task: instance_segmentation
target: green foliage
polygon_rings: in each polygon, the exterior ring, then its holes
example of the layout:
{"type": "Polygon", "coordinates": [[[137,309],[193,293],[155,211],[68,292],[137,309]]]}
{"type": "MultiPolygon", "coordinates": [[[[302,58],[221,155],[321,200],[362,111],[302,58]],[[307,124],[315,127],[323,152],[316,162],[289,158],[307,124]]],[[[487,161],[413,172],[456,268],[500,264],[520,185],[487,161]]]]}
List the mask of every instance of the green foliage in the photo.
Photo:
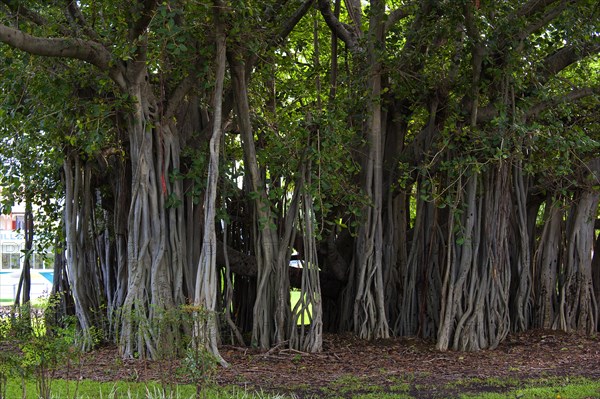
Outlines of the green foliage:
{"type": "Polygon", "coordinates": [[[153,337],[155,360],[170,360],[166,364],[171,366],[162,368],[160,376],[160,385],[163,395],[174,393],[178,389],[174,376],[180,375],[187,380],[191,380],[196,389],[196,397],[206,399],[206,392],[213,387],[218,365],[218,361],[208,348],[208,333],[207,329],[209,318],[216,317],[203,308],[189,305],[183,305],[173,308],[168,308],[152,306],[150,310],[154,315],[153,319],[148,319],[143,306],[135,306],[129,314],[125,314],[121,310],[119,318],[127,317],[129,322],[144,329],[143,333],[153,337]],[[178,368],[175,363],[179,359],[183,360],[178,368]]]}
{"type": "Polygon", "coordinates": [[[196,387],[196,399],[207,399],[207,390],[215,384],[214,379],[219,365],[218,360],[208,349],[211,320],[215,315],[202,307],[196,306],[186,306],[181,308],[194,332],[193,336],[187,346],[183,362],[183,366],[186,374],[196,387]]]}
{"type": "Polygon", "coordinates": [[[63,327],[47,324],[44,317],[44,308],[35,310],[27,304],[19,308],[13,308],[10,315],[3,315],[0,321],[0,345],[2,349],[0,357],[0,398],[7,398],[7,385],[9,379],[18,378],[23,382],[32,377],[35,381],[38,398],[47,399],[52,398],[52,380],[54,372],[60,368],[64,368],[78,356],[75,343],[77,333],[74,324],[74,320],[66,321],[63,327]]]}

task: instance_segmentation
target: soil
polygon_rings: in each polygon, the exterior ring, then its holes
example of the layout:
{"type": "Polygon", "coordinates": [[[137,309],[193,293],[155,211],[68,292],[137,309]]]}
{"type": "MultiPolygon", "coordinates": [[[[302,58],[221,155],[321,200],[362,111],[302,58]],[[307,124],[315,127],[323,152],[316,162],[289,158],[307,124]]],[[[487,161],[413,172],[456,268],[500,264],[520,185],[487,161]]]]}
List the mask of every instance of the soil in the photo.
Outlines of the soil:
{"type": "MultiPolygon", "coordinates": [[[[325,335],[322,353],[312,354],[304,353],[282,347],[264,351],[225,345],[221,347],[221,354],[231,366],[218,369],[215,378],[218,385],[235,385],[245,388],[293,395],[298,398],[350,397],[359,393],[388,392],[401,392],[416,398],[437,398],[456,397],[459,393],[492,391],[503,392],[520,387],[534,379],[557,382],[582,377],[600,381],[600,338],[587,337],[554,331],[531,331],[526,333],[512,335],[496,349],[473,353],[437,351],[433,343],[413,338],[397,338],[367,342],[348,335],[325,335]]],[[[186,381],[186,374],[176,361],[121,360],[115,347],[104,347],[82,356],[79,366],[59,371],[63,377],[110,381],[114,380],[141,381],[155,380],[162,381],[186,381]]]]}

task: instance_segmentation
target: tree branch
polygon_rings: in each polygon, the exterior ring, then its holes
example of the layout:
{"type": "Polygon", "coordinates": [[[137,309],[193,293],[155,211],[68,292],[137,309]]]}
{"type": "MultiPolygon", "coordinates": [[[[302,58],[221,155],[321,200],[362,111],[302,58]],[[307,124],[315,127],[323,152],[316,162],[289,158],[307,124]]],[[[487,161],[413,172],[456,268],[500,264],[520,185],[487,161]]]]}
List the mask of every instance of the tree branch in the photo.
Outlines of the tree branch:
{"type": "Polygon", "coordinates": [[[558,5],[541,16],[538,20],[534,21],[523,29],[519,35],[522,40],[531,34],[541,29],[550,22],[556,18],[570,5],[575,1],[569,1],[567,2],[563,2],[558,5]]]}
{"type": "Polygon", "coordinates": [[[167,119],[173,116],[178,109],[181,103],[185,97],[189,92],[196,84],[198,82],[198,78],[192,74],[183,79],[175,89],[172,94],[169,98],[167,103],[167,107],[164,114],[164,118],[167,119]]]}
{"type": "MultiPolygon", "coordinates": [[[[14,18],[23,19],[28,21],[38,26],[44,26],[48,25],[48,20],[41,15],[27,8],[20,3],[22,2],[17,2],[9,0],[0,0],[0,3],[5,4],[8,9],[14,14],[14,18]]],[[[64,26],[60,25],[56,28],[60,34],[64,36],[70,36],[70,33],[64,26]]]]}
{"type": "Polygon", "coordinates": [[[21,4],[21,2],[17,2],[9,0],[0,0],[1,3],[5,4],[12,13],[16,14],[16,16],[23,17],[28,20],[39,26],[43,26],[47,24],[46,19],[41,16],[41,15],[30,10],[21,4]]]}
{"type": "MultiPolygon", "coordinates": [[[[352,22],[351,28],[354,32],[355,36],[361,38],[363,33],[361,29],[362,23],[362,6],[360,0],[345,0],[346,8],[348,14],[352,22]]],[[[371,1],[371,7],[373,7],[373,1],[371,1]]]]}
{"type": "Polygon", "coordinates": [[[113,65],[112,55],[105,47],[98,43],[77,38],[42,38],[30,35],[19,30],[4,25],[0,25],[0,41],[10,46],[34,55],[49,57],[58,57],[76,59],[92,64],[101,70],[108,73],[111,78],[122,88],[123,76],[121,71],[118,67],[113,65]]]}
{"type": "Polygon", "coordinates": [[[517,11],[516,16],[519,17],[523,17],[528,18],[544,9],[549,5],[556,2],[560,1],[562,0],[530,0],[526,3],[517,11]]]}
{"type": "MultiPolygon", "coordinates": [[[[571,65],[592,54],[596,54],[600,52],[600,43],[595,42],[577,46],[573,45],[566,46],[547,56],[539,70],[535,75],[538,78],[532,86],[522,91],[521,98],[527,98],[528,94],[534,91],[533,87],[543,85],[552,77],[571,65]]],[[[477,123],[485,123],[490,121],[499,114],[495,104],[492,103],[479,110],[477,118],[477,123]]],[[[566,96],[575,96],[577,92],[585,93],[586,90],[593,90],[595,93],[597,89],[584,88],[575,90],[566,96]]],[[[536,115],[543,110],[538,111],[531,111],[536,115]]],[[[582,97],[573,97],[574,100],[582,97]]]]}
{"type": "Polygon", "coordinates": [[[303,3],[289,19],[284,23],[283,27],[279,33],[276,41],[280,41],[286,38],[291,32],[298,23],[308,11],[314,2],[314,0],[305,0],[303,3]]]}
{"type": "MultiPolygon", "coordinates": [[[[131,28],[128,36],[130,41],[135,41],[147,28],[152,20],[155,11],[158,5],[158,0],[146,0],[141,2],[142,8],[139,12],[139,18],[131,28]]],[[[138,5],[140,4],[138,1],[138,5]]]]}
{"type": "Polygon", "coordinates": [[[357,52],[360,50],[359,45],[357,39],[335,16],[331,10],[330,4],[329,0],[318,0],[318,7],[325,21],[332,31],[335,34],[345,43],[352,52],[357,52]]]}
{"type": "Polygon", "coordinates": [[[134,9],[131,15],[135,17],[139,13],[139,17],[132,25],[129,31],[128,38],[131,42],[136,44],[136,48],[135,53],[132,57],[132,63],[128,69],[129,79],[138,81],[145,76],[148,45],[148,39],[145,33],[154,16],[154,12],[158,5],[158,0],[145,0],[136,3],[136,6],[142,6],[140,10],[134,9]]]}
{"type": "MultiPolygon", "coordinates": [[[[315,0],[305,0],[292,16],[285,21],[281,30],[272,39],[267,42],[267,48],[270,48],[278,44],[286,38],[298,23],[306,14],[315,0]]],[[[248,58],[246,62],[247,76],[250,76],[250,71],[255,65],[258,59],[259,55],[258,53],[253,53],[248,58]]]]}
{"type": "Polygon", "coordinates": [[[94,40],[100,42],[100,38],[98,34],[94,30],[90,28],[76,1],[72,0],[67,0],[67,9],[69,13],[75,22],[82,30],[85,35],[94,40]]]}
{"type": "Polygon", "coordinates": [[[396,23],[405,18],[409,16],[411,14],[405,9],[400,8],[402,9],[397,9],[393,11],[389,14],[387,19],[385,22],[384,31],[386,32],[390,30],[396,23]]]}
{"type": "Polygon", "coordinates": [[[587,43],[582,46],[569,45],[562,48],[545,58],[542,69],[539,73],[546,79],[555,75],[567,67],[591,54],[597,54],[600,50],[600,41],[597,39],[595,43],[587,43]]]}
{"type": "Polygon", "coordinates": [[[536,118],[542,112],[561,103],[568,102],[574,102],[580,99],[596,94],[600,94],[600,88],[596,87],[588,87],[584,88],[575,89],[568,93],[559,95],[550,99],[535,104],[528,109],[525,114],[526,119],[528,120],[536,118]]]}
{"type": "Polygon", "coordinates": [[[33,36],[16,29],[4,25],[0,25],[0,41],[31,54],[50,57],[61,57],[77,59],[90,63],[105,71],[110,69],[111,54],[101,45],[97,43],[76,38],[42,38],[33,36]]]}

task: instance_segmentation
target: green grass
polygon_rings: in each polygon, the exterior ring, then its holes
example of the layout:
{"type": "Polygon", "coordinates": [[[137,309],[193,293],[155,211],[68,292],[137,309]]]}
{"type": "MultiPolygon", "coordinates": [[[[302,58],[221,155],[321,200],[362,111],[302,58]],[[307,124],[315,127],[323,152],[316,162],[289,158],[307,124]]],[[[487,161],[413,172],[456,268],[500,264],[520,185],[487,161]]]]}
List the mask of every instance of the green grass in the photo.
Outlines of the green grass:
{"type": "Polygon", "coordinates": [[[529,399],[540,399],[544,398],[553,399],[571,399],[600,398],[600,381],[595,381],[583,378],[574,378],[576,379],[564,378],[559,379],[555,378],[550,380],[544,379],[527,381],[523,388],[518,388],[510,389],[505,392],[498,393],[490,392],[491,393],[463,394],[458,397],[464,399],[501,399],[506,398],[529,399]]]}
{"type": "MultiPolygon", "coordinates": [[[[38,297],[40,298],[35,298],[31,300],[31,306],[34,308],[42,308],[46,306],[48,302],[48,298],[46,297],[38,297]]],[[[9,306],[14,304],[15,300],[14,298],[0,298],[0,305],[5,306],[9,306]]]]}
{"type": "MultiPolygon", "coordinates": [[[[310,321],[310,317],[312,310],[312,304],[309,304],[307,310],[305,310],[302,316],[298,318],[297,325],[301,325],[303,324],[307,325],[310,324],[309,319],[310,321]],[[304,323],[302,322],[304,319],[304,323]]],[[[299,301],[300,297],[300,290],[294,289],[290,291],[290,299],[291,309],[293,310],[297,302],[299,301]]]]}
{"type": "Polygon", "coordinates": [[[450,398],[473,399],[583,399],[600,398],[600,382],[580,377],[563,377],[543,378],[528,380],[519,380],[514,378],[464,379],[441,386],[427,385],[413,385],[411,379],[406,380],[402,379],[394,381],[392,385],[383,387],[369,384],[368,379],[362,378],[349,374],[341,377],[324,387],[320,387],[320,395],[307,396],[312,399],[405,399],[418,398],[424,396],[441,399],[450,398]]]}
{"type": "MultiPolygon", "coordinates": [[[[507,382],[497,379],[476,379],[456,384],[449,384],[434,391],[435,398],[488,399],[571,399],[600,398],[600,382],[578,377],[570,379],[571,378],[546,378],[522,381],[522,388],[509,387],[514,381],[507,382]],[[473,393],[480,389],[495,389],[500,392],[473,393]]],[[[77,381],[53,380],[52,385],[52,399],[196,399],[196,388],[192,385],[180,385],[164,386],[157,382],[144,383],[123,381],[113,382],[99,382],[87,380],[77,381]]],[[[408,387],[404,386],[403,392],[390,392],[385,387],[371,386],[365,380],[353,375],[345,375],[332,383],[318,395],[308,396],[301,393],[285,395],[249,391],[234,387],[221,388],[217,387],[206,390],[206,399],[292,399],[300,397],[311,399],[409,399],[419,397],[410,395],[408,387]]],[[[22,390],[21,379],[9,379],[6,398],[22,398],[22,390]]],[[[29,380],[26,384],[26,399],[38,399],[34,380],[29,380]]]]}
{"type": "MultiPolygon", "coordinates": [[[[196,399],[196,388],[192,385],[182,385],[164,386],[157,382],[149,382],[145,383],[121,381],[113,382],[100,382],[88,380],[75,381],[55,380],[51,384],[52,399],[196,399]]],[[[234,387],[227,388],[211,388],[206,390],[206,399],[284,399],[284,395],[268,394],[261,392],[253,392],[234,387]]],[[[6,398],[22,398],[23,390],[21,380],[12,379],[8,382],[6,398]]],[[[29,380],[25,384],[26,399],[38,399],[35,381],[29,380]]]]}

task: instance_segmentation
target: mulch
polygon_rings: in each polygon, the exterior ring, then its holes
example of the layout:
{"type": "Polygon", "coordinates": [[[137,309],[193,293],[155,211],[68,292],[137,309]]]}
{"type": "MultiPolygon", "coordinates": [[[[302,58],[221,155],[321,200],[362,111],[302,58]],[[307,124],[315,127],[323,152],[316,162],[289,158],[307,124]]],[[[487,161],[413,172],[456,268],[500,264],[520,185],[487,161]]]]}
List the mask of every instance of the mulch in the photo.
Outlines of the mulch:
{"type": "MultiPolygon", "coordinates": [[[[219,368],[215,377],[217,383],[271,392],[292,393],[297,397],[324,397],[333,393],[344,398],[359,392],[372,392],[375,386],[379,392],[391,392],[401,384],[408,387],[406,392],[417,398],[451,397],[466,390],[477,392],[514,388],[531,379],[583,377],[600,380],[600,339],[555,331],[536,331],[509,336],[497,349],[471,353],[436,350],[433,343],[414,338],[397,338],[365,342],[351,335],[324,335],[323,352],[314,354],[299,352],[282,346],[268,351],[225,345],[221,346],[221,355],[231,365],[227,368],[219,368]],[[505,387],[485,382],[490,379],[506,381],[505,387]],[[348,385],[353,385],[352,392],[348,392],[348,385]]],[[[83,355],[78,364],[60,369],[59,376],[107,381],[119,380],[136,381],[183,381],[190,380],[178,361],[121,360],[115,347],[104,347],[83,355]]]]}

